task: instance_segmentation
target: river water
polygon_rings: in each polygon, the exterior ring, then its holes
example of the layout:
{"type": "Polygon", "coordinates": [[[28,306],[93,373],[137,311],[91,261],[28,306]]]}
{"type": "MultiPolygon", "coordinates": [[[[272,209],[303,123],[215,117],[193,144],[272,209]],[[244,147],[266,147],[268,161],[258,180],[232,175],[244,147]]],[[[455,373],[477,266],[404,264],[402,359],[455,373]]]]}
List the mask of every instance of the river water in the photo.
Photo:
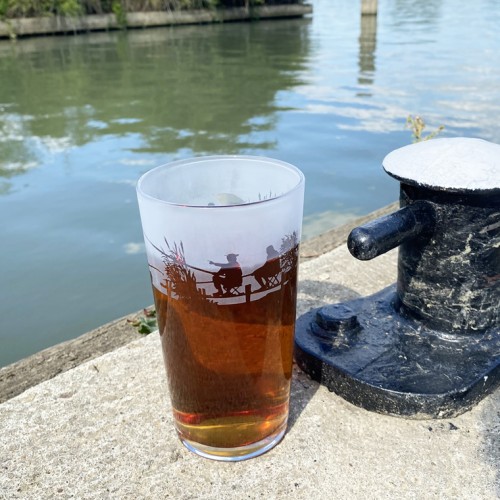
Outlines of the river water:
{"type": "Polygon", "coordinates": [[[500,0],[461,2],[454,0],[379,0],[379,16],[361,20],[358,0],[313,0],[314,14],[310,18],[106,33],[0,42],[0,367],[46,347],[77,336],[101,324],[152,303],[134,187],[139,176],[151,167],[176,159],[208,154],[252,154],[277,157],[302,168],[307,178],[304,230],[306,238],[394,201],[398,195],[398,184],[381,171],[381,161],[388,152],[411,142],[411,132],[404,127],[407,115],[422,115],[430,131],[445,124],[444,137],[474,136],[500,143],[500,36],[500,0]]]}

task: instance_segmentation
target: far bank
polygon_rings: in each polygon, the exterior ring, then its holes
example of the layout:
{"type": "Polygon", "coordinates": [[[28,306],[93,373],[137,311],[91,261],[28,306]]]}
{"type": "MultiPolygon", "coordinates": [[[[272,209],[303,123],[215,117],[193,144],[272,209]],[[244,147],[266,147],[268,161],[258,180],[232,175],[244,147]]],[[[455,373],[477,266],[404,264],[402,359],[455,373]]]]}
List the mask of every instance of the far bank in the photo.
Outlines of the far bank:
{"type": "Polygon", "coordinates": [[[82,16],[59,16],[5,19],[0,21],[0,38],[12,38],[28,36],[59,34],[71,34],[94,31],[104,31],[122,29],[133,29],[165,26],[230,22],[299,17],[312,13],[312,5],[306,4],[284,4],[282,5],[272,5],[254,6],[250,8],[241,7],[218,9],[204,9],[183,11],[129,12],[123,15],[118,15],[114,13],[82,16]]]}

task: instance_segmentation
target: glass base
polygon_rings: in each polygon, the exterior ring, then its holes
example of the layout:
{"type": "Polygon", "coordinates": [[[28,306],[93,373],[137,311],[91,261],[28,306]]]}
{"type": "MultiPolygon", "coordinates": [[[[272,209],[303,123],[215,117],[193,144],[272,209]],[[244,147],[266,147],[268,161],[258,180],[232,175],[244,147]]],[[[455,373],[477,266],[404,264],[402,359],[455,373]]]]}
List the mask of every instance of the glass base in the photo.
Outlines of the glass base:
{"type": "Polygon", "coordinates": [[[271,435],[257,442],[249,444],[245,446],[228,448],[221,448],[208,446],[185,439],[180,435],[181,441],[187,449],[196,454],[205,458],[220,461],[231,462],[242,461],[262,455],[278,444],[282,439],[286,431],[287,425],[285,420],[285,424],[271,435]]]}

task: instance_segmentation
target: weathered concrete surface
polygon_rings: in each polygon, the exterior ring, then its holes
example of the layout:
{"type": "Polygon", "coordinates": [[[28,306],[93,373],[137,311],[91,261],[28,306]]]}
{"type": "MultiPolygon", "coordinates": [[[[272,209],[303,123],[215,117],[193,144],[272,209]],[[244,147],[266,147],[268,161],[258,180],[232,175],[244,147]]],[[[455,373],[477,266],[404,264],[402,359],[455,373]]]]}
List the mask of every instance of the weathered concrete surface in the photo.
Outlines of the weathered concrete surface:
{"type": "Polygon", "coordinates": [[[137,328],[132,325],[143,313],[138,312],[106,324],[94,330],[75,339],[67,341],[41,351],[33,355],[0,369],[0,403],[5,401],[21,393],[28,388],[47,380],[82,363],[100,356],[105,353],[138,339],[140,335],[137,328]]]}
{"type": "MultiPolygon", "coordinates": [[[[70,369],[139,338],[137,329],[131,325],[142,313],[138,312],[113,321],[89,332],[75,339],[54,346],[5,367],[0,368],[0,403],[20,394],[25,390],[70,369]]],[[[300,253],[302,262],[323,254],[345,243],[349,232],[356,226],[397,209],[399,203],[394,203],[365,216],[360,217],[301,244],[300,253]]]]}
{"type": "MultiPolygon", "coordinates": [[[[0,405],[0,499],[33,498],[208,499],[327,499],[393,498],[430,499],[496,499],[500,494],[500,390],[495,392],[471,411],[452,420],[426,421],[406,420],[374,414],[352,406],[296,370],[294,374],[289,431],[281,444],[262,457],[234,464],[217,463],[200,458],[184,449],[174,433],[158,338],[158,334],[152,334],[55,377],[0,405]]],[[[299,299],[299,313],[322,304],[371,293],[392,282],[396,275],[396,255],[394,251],[370,262],[355,261],[343,246],[302,265],[299,299]]]]}
{"type": "MultiPolygon", "coordinates": [[[[127,28],[140,28],[160,26],[195,24],[287,17],[300,17],[312,12],[312,5],[290,5],[255,6],[250,9],[240,8],[181,11],[135,12],[127,13],[125,24],[127,28]]],[[[124,27],[114,14],[104,14],[74,17],[63,17],[59,16],[32,18],[15,18],[0,22],[0,38],[4,37],[66,33],[119,29],[124,27]]]]}

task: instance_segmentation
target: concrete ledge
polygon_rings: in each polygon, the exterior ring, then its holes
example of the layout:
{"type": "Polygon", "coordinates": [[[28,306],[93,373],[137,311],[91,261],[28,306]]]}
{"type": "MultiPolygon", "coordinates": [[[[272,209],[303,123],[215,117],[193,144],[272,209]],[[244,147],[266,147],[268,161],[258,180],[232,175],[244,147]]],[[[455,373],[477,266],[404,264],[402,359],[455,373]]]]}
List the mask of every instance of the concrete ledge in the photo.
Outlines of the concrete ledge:
{"type": "Polygon", "coordinates": [[[104,325],[75,339],[64,342],[43,350],[33,355],[4,367],[0,369],[0,403],[20,394],[28,388],[50,379],[61,373],[73,368],[86,361],[93,359],[139,338],[140,335],[132,323],[139,318],[142,312],[137,312],[104,325]]]}
{"type": "MultiPolygon", "coordinates": [[[[139,338],[138,330],[131,325],[143,314],[141,310],[111,322],[78,337],[74,339],[43,350],[33,355],[4,367],[0,369],[0,403],[20,394],[27,389],[70,369],[139,338]]],[[[393,203],[374,212],[333,229],[317,237],[302,243],[300,249],[301,263],[323,254],[345,243],[352,228],[363,223],[391,212],[397,209],[399,203],[393,203]]]]}
{"type": "MultiPolygon", "coordinates": [[[[174,431],[158,334],[154,333],[92,360],[34,387],[0,405],[0,497],[8,499],[100,498],[143,499],[301,499],[305,500],[344,499],[458,499],[495,500],[500,494],[500,391],[495,392],[470,411],[452,420],[427,421],[408,420],[371,413],[351,405],[311,380],[299,370],[294,370],[289,428],[283,442],[261,458],[229,465],[205,460],[184,449],[174,431]]],[[[356,261],[342,246],[302,265],[300,271],[299,314],[323,304],[369,294],[394,281],[396,274],[397,252],[393,251],[368,262],[356,261]]]]}
{"type": "Polygon", "coordinates": [[[0,37],[6,37],[99,31],[127,28],[139,28],[191,24],[238,21],[257,19],[300,17],[312,12],[312,5],[295,4],[289,5],[258,6],[250,9],[242,8],[184,11],[132,12],[126,14],[126,27],[121,23],[114,14],[95,15],[78,17],[63,17],[15,18],[0,22],[0,37]]]}
{"type": "MultiPolygon", "coordinates": [[[[27,389],[66,371],[139,338],[138,330],[132,325],[142,314],[141,310],[106,324],[74,339],[43,350],[33,355],[4,367],[0,369],[0,403],[20,394],[27,389]]],[[[397,209],[399,203],[393,203],[365,216],[357,218],[350,222],[329,231],[317,237],[302,243],[300,249],[301,263],[317,257],[345,243],[352,228],[363,223],[391,212],[397,209]]]]}

